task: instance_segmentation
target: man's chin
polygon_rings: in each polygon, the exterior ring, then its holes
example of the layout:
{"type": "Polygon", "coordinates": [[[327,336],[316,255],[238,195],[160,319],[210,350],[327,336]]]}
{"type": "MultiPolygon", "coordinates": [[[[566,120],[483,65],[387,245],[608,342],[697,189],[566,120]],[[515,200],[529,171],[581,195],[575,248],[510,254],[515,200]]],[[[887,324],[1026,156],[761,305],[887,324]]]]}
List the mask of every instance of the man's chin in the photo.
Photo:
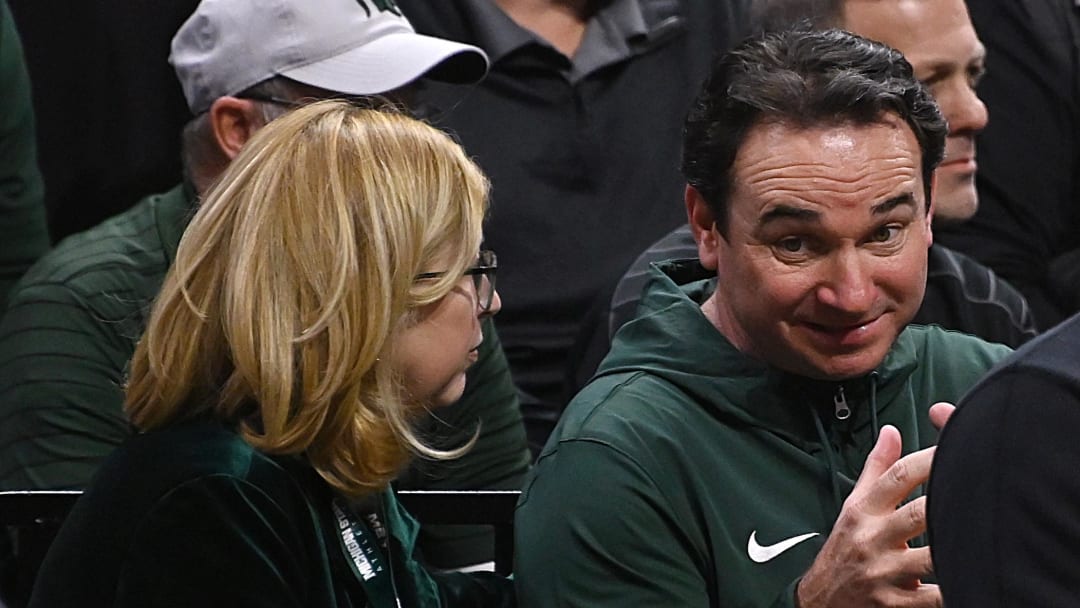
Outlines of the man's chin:
{"type": "Polygon", "coordinates": [[[978,195],[974,188],[974,183],[968,183],[954,184],[954,188],[946,188],[939,186],[934,203],[933,225],[937,227],[948,226],[954,226],[965,222],[975,215],[978,208],[978,195]]]}
{"type": "Polygon", "coordinates": [[[887,355],[888,349],[883,351],[879,348],[866,348],[855,352],[843,354],[831,354],[819,353],[809,357],[801,374],[814,379],[826,381],[845,381],[866,376],[878,368],[887,355]]]}

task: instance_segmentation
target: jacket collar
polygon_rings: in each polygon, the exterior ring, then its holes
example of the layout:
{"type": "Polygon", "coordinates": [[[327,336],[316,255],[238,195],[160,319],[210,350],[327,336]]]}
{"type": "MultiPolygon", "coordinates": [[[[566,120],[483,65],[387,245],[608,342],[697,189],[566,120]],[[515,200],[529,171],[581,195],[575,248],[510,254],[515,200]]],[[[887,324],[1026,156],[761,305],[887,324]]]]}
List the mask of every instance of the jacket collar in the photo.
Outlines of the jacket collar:
{"type": "Polygon", "coordinates": [[[842,386],[852,416],[843,423],[854,433],[870,425],[871,417],[867,407],[871,381],[875,382],[876,398],[879,415],[883,415],[894,402],[918,363],[914,340],[907,330],[901,333],[884,360],[871,375],[840,381],[824,381],[798,376],[771,366],[739,351],[706,319],[699,307],[715,286],[716,277],[693,259],[653,264],[638,317],[625,325],[615,336],[611,353],[600,366],[599,375],[631,371],[647,371],[677,385],[704,407],[714,410],[717,415],[787,434],[804,441],[817,439],[808,407],[820,408],[819,413],[834,417],[834,398],[842,386]]]}

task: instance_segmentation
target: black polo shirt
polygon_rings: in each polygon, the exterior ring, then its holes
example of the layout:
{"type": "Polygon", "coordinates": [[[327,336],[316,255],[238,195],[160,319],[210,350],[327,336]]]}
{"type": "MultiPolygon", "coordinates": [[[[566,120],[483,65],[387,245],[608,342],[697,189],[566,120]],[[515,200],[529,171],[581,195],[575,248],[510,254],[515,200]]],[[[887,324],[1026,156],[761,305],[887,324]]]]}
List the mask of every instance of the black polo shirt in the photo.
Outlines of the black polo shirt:
{"type": "Polygon", "coordinates": [[[682,200],[685,183],[679,172],[682,121],[714,55],[736,43],[745,27],[745,0],[616,0],[603,4],[590,21],[580,49],[572,60],[511,20],[490,0],[399,0],[399,4],[419,31],[478,45],[488,52],[493,64],[487,79],[469,90],[430,83],[427,98],[443,110],[436,123],[455,133],[493,181],[492,211],[486,231],[487,244],[499,254],[498,286],[504,305],[496,323],[520,391],[532,442],[542,442],[562,407],[560,396],[566,371],[565,357],[579,330],[580,322],[599,291],[615,281],[640,251],[686,219],[682,200]]]}
{"type": "Polygon", "coordinates": [[[1046,330],[1080,309],[1080,5],[1074,0],[967,0],[973,26],[987,49],[987,73],[978,86],[978,93],[989,109],[989,123],[977,138],[979,208],[968,222],[935,228],[935,240],[979,260],[1018,288],[1032,305],[1039,328],[1046,330]]]}

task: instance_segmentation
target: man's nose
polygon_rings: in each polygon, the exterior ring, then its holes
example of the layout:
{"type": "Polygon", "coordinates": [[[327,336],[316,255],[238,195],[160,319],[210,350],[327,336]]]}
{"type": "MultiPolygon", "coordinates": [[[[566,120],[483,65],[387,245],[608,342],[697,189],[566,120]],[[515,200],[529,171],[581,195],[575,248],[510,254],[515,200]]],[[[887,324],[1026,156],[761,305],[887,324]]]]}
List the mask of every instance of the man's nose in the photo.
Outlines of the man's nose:
{"type": "Polygon", "coordinates": [[[831,260],[827,262],[827,267],[817,290],[817,299],[828,307],[854,317],[860,317],[872,308],[875,297],[875,286],[868,264],[856,250],[836,252],[831,260]]]}
{"type": "Polygon", "coordinates": [[[954,91],[950,92],[950,100],[947,105],[943,104],[943,109],[946,113],[950,135],[975,135],[986,127],[989,118],[987,108],[974,89],[966,83],[957,83],[954,91]]]}

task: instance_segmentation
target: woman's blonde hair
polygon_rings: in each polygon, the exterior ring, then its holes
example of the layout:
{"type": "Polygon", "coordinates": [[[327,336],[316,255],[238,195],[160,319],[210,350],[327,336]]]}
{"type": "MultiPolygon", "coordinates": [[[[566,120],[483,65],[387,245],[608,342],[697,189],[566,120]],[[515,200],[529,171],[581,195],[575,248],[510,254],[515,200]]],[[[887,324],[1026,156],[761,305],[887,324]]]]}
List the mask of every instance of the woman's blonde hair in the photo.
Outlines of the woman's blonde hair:
{"type": "Polygon", "coordinates": [[[143,432],[202,415],[237,425],[244,439],[261,451],[277,454],[303,454],[329,483],[349,495],[363,494],[382,488],[401,470],[413,450],[434,457],[447,454],[425,446],[412,431],[412,421],[421,408],[403,403],[401,384],[388,364],[396,331],[409,322],[413,311],[446,295],[476,258],[487,204],[488,182],[479,169],[448,136],[429,126],[395,112],[360,109],[343,102],[327,101],[300,108],[258,131],[209,193],[187,229],[131,362],[125,408],[135,426],[143,432]],[[417,273],[446,271],[437,281],[414,281],[417,273]]]}

